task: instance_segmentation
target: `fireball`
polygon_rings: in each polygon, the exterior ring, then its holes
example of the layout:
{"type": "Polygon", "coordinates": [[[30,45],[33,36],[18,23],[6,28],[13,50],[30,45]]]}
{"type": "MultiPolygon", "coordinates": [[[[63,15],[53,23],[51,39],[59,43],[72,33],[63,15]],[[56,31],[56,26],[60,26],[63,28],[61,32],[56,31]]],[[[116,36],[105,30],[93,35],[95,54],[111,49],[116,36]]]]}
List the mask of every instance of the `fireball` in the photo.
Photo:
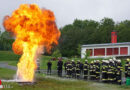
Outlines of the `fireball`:
{"type": "Polygon", "coordinates": [[[49,10],[45,9],[41,9],[35,4],[22,4],[18,9],[13,12],[11,16],[6,16],[3,23],[4,26],[7,31],[13,33],[13,36],[15,36],[15,41],[12,46],[12,48],[15,54],[21,54],[21,57],[18,64],[17,65],[18,69],[17,70],[17,76],[19,80],[26,81],[33,81],[35,73],[35,71],[37,68],[36,61],[39,55],[43,52],[44,48],[46,48],[47,52],[49,52],[54,44],[56,45],[58,44],[58,40],[60,36],[60,32],[57,27],[55,21],[55,17],[53,12],[49,10]]]}

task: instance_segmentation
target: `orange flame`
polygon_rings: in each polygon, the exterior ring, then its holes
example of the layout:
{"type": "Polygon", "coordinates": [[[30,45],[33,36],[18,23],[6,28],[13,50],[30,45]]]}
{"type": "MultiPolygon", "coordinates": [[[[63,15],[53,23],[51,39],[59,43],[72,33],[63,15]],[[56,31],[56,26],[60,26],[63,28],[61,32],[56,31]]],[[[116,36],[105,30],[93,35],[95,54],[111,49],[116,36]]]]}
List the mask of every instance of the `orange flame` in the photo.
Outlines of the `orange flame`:
{"type": "Polygon", "coordinates": [[[22,54],[22,55],[18,64],[17,63],[18,68],[17,72],[17,76],[20,80],[27,81],[33,81],[36,68],[36,60],[39,54],[40,55],[42,51],[43,53],[43,48],[47,47],[46,48],[48,52],[49,52],[52,47],[52,44],[58,44],[58,40],[60,36],[60,33],[57,27],[55,22],[55,18],[53,12],[49,10],[44,9],[40,9],[37,5],[33,4],[27,5],[29,4],[22,4],[18,9],[13,12],[11,16],[6,16],[3,23],[6,30],[13,33],[16,38],[16,39],[12,46],[13,51],[17,54],[22,54]]]}

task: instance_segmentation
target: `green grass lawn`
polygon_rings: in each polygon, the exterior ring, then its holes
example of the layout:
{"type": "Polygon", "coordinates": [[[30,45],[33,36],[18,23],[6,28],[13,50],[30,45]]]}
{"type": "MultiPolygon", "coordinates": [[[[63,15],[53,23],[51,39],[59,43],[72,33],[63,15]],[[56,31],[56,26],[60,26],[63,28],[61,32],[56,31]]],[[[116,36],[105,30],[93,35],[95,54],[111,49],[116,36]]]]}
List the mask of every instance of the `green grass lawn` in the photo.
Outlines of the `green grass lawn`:
{"type": "MultiPolygon", "coordinates": [[[[123,85],[119,86],[121,85],[110,84],[106,84],[97,82],[89,81],[77,80],[71,79],[57,78],[59,77],[46,76],[42,74],[36,74],[35,77],[36,75],[35,82],[36,80],[36,84],[32,85],[24,85],[22,86],[15,82],[2,82],[2,85],[7,86],[8,86],[8,85],[12,87],[13,88],[5,88],[1,90],[130,90],[130,86],[123,85]]],[[[0,77],[2,79],[7,79],[5,80],[12,79],[13,79],[13,75],[14,76],[16,72],[12,70],[1,68],[0,69],[0,74],[1,72],[0,77]]]]}
{"type": "Polygon", "coordinates": [[[17,55],[15,54],[11,51],[0,51],[0,61],[15,61],[19,60],[20,56],[21,55],[17,55]]]}
{"type": "Polygon", "coordinates": [[[0,79],[12,79],[12,78],[16,73],[16,71],[4,68],[0,68],[0,79]]]}
{"type": "MultiPolygon", "coordinates": [[[[3,85],[9,85],[14,88],[9,88],[9,90],[130,90],[130,86],[123,85],[119,86],[121,85],[110,84],[106,84],[97,82],[88,81],[78,80],[73,80],[65,79],[54,77],[55,78],[51,77],[48,77],[44,76],[44,77],[41,75],[37,75],[36,78],[36,84],[32,85],[24,85],[22,86],[17,83],[13,82],[2,82],[3,85]]],[[[8,90],[7,88],[3,88],[5,89],[1,89],[4,90],[8,90]]]]}

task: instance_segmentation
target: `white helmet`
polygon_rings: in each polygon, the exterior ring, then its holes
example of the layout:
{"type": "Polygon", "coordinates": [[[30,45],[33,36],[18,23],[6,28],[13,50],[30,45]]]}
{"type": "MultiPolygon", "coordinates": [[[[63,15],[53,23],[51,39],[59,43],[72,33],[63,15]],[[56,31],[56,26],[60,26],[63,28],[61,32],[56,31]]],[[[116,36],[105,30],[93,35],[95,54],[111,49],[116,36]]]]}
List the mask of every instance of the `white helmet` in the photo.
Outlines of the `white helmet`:
{"type": "Polygon", "coordinates": [[[104,62],[109,63],[109,61],[107,60],[104,62]]]}
{"type": "Polygon", "coordinates": [[[85,60],[86,63],[88,60],[85,60]]]}
{"type": "Polygon", "coordinates": [[[111,62],[114,60],[110,59],[108,60],[111,62]]]}
{"type": "Polygon", "coordinates": [[[96,61],[97,60],[94,60],[94,64],[96,61]]]}
{"type": "Polygon", "coordinates": [[[115,63],[113,60],[112,63],[115,63]]]}
{"type": "Polygon", "coordinates": [[[128,58],[127,59],[128,62],[130,59],[128,58]]]}
{"type": "Polygon", "coordinates": [[[121,62],[120,58],[118,61],[119,62],[121,62]]]}
{"type": "Polygon", "coordinates": [[[113,60],[116,60],[115,56],[114,58],[113,56],[113,60]]]}

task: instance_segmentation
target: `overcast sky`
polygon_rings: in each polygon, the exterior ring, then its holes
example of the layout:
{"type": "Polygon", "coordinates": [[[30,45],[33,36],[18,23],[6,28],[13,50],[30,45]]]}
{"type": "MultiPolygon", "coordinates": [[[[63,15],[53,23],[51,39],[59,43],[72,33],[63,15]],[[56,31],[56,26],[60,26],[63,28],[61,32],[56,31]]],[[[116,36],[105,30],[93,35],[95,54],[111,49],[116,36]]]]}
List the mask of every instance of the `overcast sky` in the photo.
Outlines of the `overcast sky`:
{"type": "Polygon", "coordinates": [[[126,19],[130,20],[130,0],[1,0],[0,3],[0,27],[2,27],[3,16],[4,17],[6,15],[11,15],[12,12],[19,7],[20,4],[25,4],[25,3],[29,4],[31,3],[35,3],[39,5],[39,7],[49,9],[53,11],[56,17],[56,20],[58,27],[61,27],[67,24],[69,24],[73,23],[74,19],[90,19],[98,21],[105,17],[113,18],[116,22],[126,20],[126,19]]]}

